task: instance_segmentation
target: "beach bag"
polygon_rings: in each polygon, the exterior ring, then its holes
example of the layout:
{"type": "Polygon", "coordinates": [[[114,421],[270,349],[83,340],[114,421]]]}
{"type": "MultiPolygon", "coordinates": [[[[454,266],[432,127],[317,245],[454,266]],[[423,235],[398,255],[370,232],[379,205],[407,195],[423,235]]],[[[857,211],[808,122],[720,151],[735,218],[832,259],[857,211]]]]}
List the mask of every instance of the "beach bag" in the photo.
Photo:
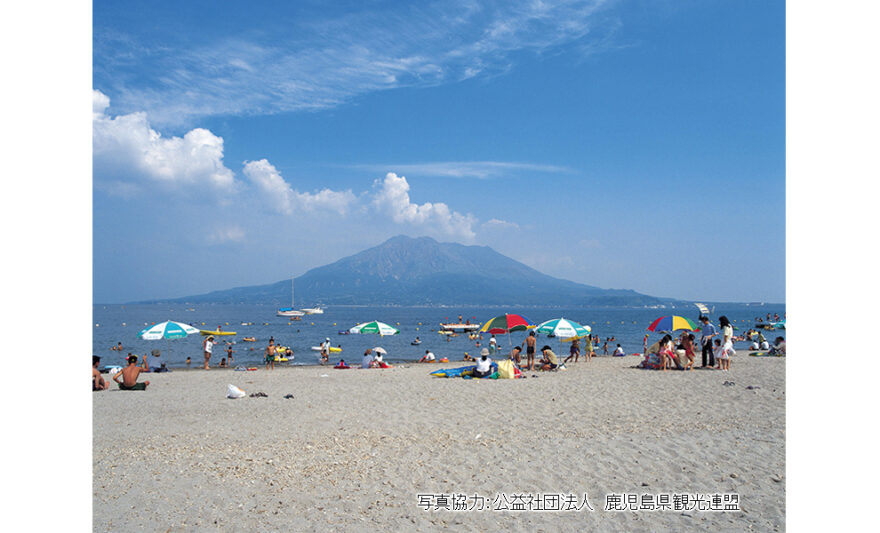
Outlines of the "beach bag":
{"type": "Polygon", "coordinates": [[[227,391],[227,398],[232,399],[242,398],[242,397],[246,396],[246,392],[231,384],[228,384],[227,391]]]}
{"type": "Polygon", "coordinates": [[[504,379],[514,379],[516,376],[516,367],[513,361],[509,360],[503,360],[498,362],[498,370],[499,378],[504,379]]]}

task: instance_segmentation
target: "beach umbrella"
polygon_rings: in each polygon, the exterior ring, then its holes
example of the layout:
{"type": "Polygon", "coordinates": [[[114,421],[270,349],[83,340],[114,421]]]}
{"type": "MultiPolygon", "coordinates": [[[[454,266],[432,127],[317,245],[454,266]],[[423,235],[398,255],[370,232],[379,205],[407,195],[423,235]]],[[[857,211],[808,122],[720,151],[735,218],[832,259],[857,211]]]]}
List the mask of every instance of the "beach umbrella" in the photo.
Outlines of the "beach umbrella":
{"type": "Polygon", "coordinates": [[[569,341],[589,335],[591,332],[591,328],[580,324],[576,322],[568,320],[564,318],[559,318],[546,321],[534,327],[536,332],[552,336],[569,341]]]}
{"type": "Polygon", "coordinates": [[[375,352],[384,355],[388,354],[387,353],[385,349],[381,347],[376,347],[372,349],[375,352]]]}
{"type": "Polygon", "coordinates": [[[697,330],[698,328],[697,324],[692,320],[687,318],[675,315],[669,315],[660,317],[653,321],[651,325],[647,329],[648,331],[655,332],[665,331],[672,332],[678,330],[697,330]]]}
{"type": "Polygon", "coordinates": [[[366,322],[350,328],[349,332],[355,334],[370,334],[391,335],[399,334],[399,330],[387,324],[376,321],[366,322]]]}
{"type": "Polygon", "coordinates": [[[534,323],[521,315],[517,314],[504,314],[493,318],[486,322],[479,331],[494,334],[509,333],[512,331],[522,331],[534,327],[534,323]]]}
{"type": "Polygon", "coordinates": [[[186,324],[172,321],[167,321],[144,329],[138,333],[138,337],[147,340],[174,339],[183,338],[190,334],[199,333],[200,330],[186,324]]]}

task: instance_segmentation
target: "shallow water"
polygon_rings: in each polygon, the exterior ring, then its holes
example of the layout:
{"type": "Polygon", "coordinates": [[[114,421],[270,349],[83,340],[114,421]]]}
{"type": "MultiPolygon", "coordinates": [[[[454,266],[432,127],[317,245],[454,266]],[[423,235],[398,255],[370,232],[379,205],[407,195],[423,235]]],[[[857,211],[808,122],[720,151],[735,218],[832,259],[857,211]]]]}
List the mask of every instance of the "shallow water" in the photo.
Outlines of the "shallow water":
{"type": "MultiPolygon", "coordinates": [[[[475,356],[481,350],[464,335],[449,339],[437,333],[439,323],[448,321],[457,322],[458,316],[481,323],[505,312],[519,313],[536,323],[555,318],[564,317],[590,326],[603,342],[611,336],[616,339],[608,344],[608,354],[620,343],[627,353],[641,352],[646,328],[659,316],[675,314],[694,319],[699,315],[695,307],[657,309],[631,308],[573,309],[551,308],[498,308],[376,307],[332,306],[320,315],[307,315],[299,322],[277,317],[273,306],[234,304],[188,305],[151,304],[147,305],[93,305],[93,353],[102,357],[102,365],[122,364],[128,352],[141,355],[158,348],[171,367],[185,367],[185,359],[190,356],[194,368],[202,362],[202,335],[191,335],[185,339],[148,341],[137,338],[141,330],[155,323],[170,320],[186,323],[200,329],[235,331],[235,336],[220,337],[210,364],[215,367],[226,354],[227,342],[231,342],[235,365],[260,365],[270,335],[279,345],[292,347],[296,358],[289,364],[304,365],[319,364],[319,353],[310,351],[328,336],[333,346],[342,345],[342,354],[331,354],[332,364],[342,358],[350,364],[358,364],[365,349],[380,346],[387,350],[386,361],[416,361],[429,349],[439,358],[461,359],[465,352],[475,356]],[[339,335],[338,331],[372,320],[380,320],[401,330],[396,336],[361,335],[339,335]],[[409,344],[418,336],[423,341],[419,347],[409,344]],[[122,353],[109,349],[122,341],[122,353]],[[242,337],[255,337],[257,342],[242,342],[242,337]]],[[[756,317],[776,313],[783,317],[785,305],[753,305],[731,304],[718,306],[712,315],[715,325],[719,315],[728,315],[740,334],[753,325],[756,317]]],[[[504,354],[511,345],[522,343],[526,333],[515,332],[510,335],[498,335],[497,340],[504,354]]],[[[568,345],[539,334],[539,345],[549,344],[557,354],[568,356],[568,345]]],[[[778,335],[785,336],[785,331],[763,333],[770,341],[778,335]]],[[[481,346],[489,346],[489,336],[485,333],[481,346]]],[[[651,333],[650,342],[657,340],[659,335],[651,333]]],[[[738,350],[748,347],[743,343],[737,343],[738,350]]],[[[593,349],[602,355],[601,344],[593,349]]]]}

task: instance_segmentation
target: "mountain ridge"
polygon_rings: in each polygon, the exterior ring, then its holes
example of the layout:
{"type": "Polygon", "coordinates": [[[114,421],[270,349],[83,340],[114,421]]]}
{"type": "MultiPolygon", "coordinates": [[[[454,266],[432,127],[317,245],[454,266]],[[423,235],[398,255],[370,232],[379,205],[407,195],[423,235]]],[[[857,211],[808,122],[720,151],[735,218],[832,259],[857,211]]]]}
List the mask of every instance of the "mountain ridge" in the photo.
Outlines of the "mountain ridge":
{"type": "MultiPolygon", "coordinates": [[[[679,300],[649,296],[623,289],[605,289],[550,276],[485,246],[471,246],[454,243],[441,243],[429,237],[410,237],[398,235],[380,244],[323,266],[312,268],[295,279],[296,299],[298,306],[329,305],[510,305],[639,306],[665,304],[679,300]]],[[[263,303],[277,305],[290,305],[290,279],[273,283],[239,287],[184,297],[150,301],[200,303],[263,303]]]]}

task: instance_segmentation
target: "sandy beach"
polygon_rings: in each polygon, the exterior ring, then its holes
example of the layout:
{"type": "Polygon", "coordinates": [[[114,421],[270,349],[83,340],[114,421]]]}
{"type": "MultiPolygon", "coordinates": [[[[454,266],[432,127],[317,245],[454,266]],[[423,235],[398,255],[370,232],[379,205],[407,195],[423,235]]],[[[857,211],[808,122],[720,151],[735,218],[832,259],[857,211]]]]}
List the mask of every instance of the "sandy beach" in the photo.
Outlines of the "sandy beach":
{"type": "Polygon", "coordinates": [[[274,371],[236,372],[224,369],[180,371],[143,377],[152,381],[146,392],[105,391],[93,394],[93,525],[95,531],[235,531],[402,530],[428,531],[451,527],[473,530],[547,531],[566,530],[637,531],[772,531],[785,529],[785,358],[753,358],[743,352],[732,360],[731,372],[702,370],[658,372],[632,368],[641,359],[603,357],[572,365],[560,372],[528,372],[525,380],[472,380],[432,378],[427,373],[436,368],[462,366],[458,363],[426,365],[411,364],[386,370],[335,370],[325,367],[282,367],[274,371]],[[740,511],[661,510],[613,511],[605,509],[608,494],[738,494],[740,511]],[[545,494],[577,495],[578,510],[494,510],[517,494],[540,498],[545,494]],[[466,494],[468,511],[446,510],[437,495],[466,494]],[[225,398],[227,383],[268,397],[225,398]],[[585,493],[592,510],[581,504],[585,493]]]}

